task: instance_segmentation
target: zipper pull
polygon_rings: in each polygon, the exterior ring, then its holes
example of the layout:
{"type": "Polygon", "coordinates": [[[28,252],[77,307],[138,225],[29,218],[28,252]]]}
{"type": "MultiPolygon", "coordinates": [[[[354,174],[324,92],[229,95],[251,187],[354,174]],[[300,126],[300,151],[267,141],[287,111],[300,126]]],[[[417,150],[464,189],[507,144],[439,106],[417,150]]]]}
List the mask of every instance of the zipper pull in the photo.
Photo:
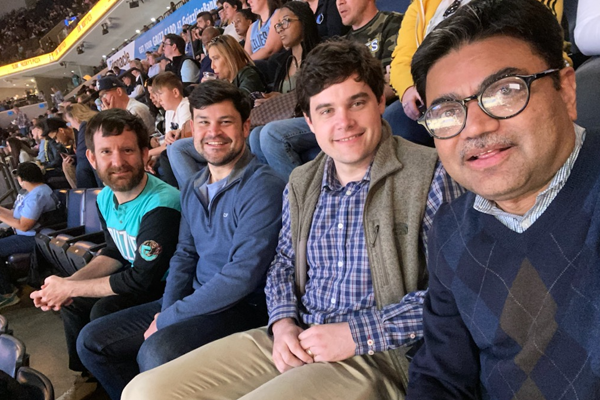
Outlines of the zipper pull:
{"type": "Polygon", "coordinates": [[[371,246],[374,247],[378,236],[379,230],[379,226],[378,223],[375,227],[373,237],[371,242],[371,246]]]}

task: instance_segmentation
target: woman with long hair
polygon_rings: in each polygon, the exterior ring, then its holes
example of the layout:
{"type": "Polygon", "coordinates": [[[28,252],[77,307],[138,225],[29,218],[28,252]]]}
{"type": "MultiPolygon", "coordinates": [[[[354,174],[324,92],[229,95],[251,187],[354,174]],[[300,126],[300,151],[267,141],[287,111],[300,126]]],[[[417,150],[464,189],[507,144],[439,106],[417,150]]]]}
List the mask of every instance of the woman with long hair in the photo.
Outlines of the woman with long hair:
{"type": "MultiPolygon", "coordinates": [[[[271,98],[294,90],[296,86],[296,74],[306,56],[320,41],[317,24],[309,4],[298,1],[290,1],[278,10],[278,21],[273,25],[281,40],[286,51],[269,58],[269,63],[277,66],[274,78],[273,91],[269,93],[263,93],[263,98],[255,100],[255,107],[259,107],[266,101],[271,98]]],[[[251,132],[249,142],[252,152],[263,162],[267,161],[261,148],[261,140],[264,125],[255,127],[251,132]]]]}
{"type": "Polygon", "coordinates": [[[281,5],[281,0],[248,0],[252,12],[259,17],[251,26],[247,33],[245,44],[245,49],[253,60],[257,60],[266,59],[277,52],[282,49],[282,43],[274,29],[270,29],[274,15],[276,17],[276,11],[281,5]]]}
{"type": "Polygon", "coordinates": [[[86,106],[81,104],[73,104],[66,107],[65,118],[77,132],[76,139],[76,151],[75,153],[77,162],[75,171],[76,183],[76,187],[81,188],[88,188],[103,187],[102,183],[89,162],[85,154],[87,149],[85,142],[85,132],[88,121],[97,113],[86,106]]]}
{"type": "Polygon", "coordinates": [[[232,83],[249,94],[253,92],[262,92],[266,90],[265,84],[259,71],[252,60],[237,41],[232,37],[228,35],[221,35],[214,38],[208,45],[208,53],[212,62],[211,66],[218,78],[226,80],[232,83]]]}
{"type": "MultiPolygon", "coordinates": [[[[274,28],[279,36],[286,51],[277,54],[269,59],[269,63],[276,65],[273,83],[273,92],[264,94],[264,99],[267,99],[282,93],[286,93],[295,89],[296,74],[306,56],[320,41],[317,24],[310,8],[308,4],[300,1],[291,1],[282,6],[278,11],[278,21],[274,24],[274,28]]],[[[264,100],[260,98],[255,105],[258,106],[264,100]]]]}

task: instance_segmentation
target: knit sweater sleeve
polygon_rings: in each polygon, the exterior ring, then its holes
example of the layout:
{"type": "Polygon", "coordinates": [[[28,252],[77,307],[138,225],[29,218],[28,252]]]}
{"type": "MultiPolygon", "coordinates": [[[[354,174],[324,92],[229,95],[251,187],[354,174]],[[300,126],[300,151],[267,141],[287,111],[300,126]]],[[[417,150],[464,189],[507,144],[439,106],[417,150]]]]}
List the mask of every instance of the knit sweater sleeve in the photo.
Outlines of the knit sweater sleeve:
{"type": "MultiPolygon", "coordinates": [[[[478,349],[459,312],[451,287],[453,274],[445,260],[448,255],[440,250],[447,238],[440,234],[440,225],[454,223],[454,218],[449,206],[443,206],[429,234],[429,251],[428,265],[430,272],[429,290],[424,302],[424,343],[411,363],[407,400],[412,399],[479,399],[479,378],[480,366],[478,349]]],[[[444,249],[449,252],[459,252],[463,249],[444,249]]],[[[446,228],[444,232],[453,231],[446,228]]]]}

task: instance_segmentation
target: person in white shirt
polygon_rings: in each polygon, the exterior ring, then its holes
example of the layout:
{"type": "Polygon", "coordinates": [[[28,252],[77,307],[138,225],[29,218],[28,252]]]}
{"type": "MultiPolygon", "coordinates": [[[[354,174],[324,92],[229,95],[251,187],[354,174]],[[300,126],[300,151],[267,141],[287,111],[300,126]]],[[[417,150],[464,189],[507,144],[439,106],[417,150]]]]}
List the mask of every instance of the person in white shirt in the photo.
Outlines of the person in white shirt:
{"type": "Polygon", "coordinates": [[[171,144],[181,137],[181,132],[186,122],[191,120],[190,106],[187,98],[183,97],[183,84],[173,72],[163,72],[154,77],[152,84],[152,90],[158,97],[161,107],[166,110],[165,119],[165,136],[164,141],[160,146],[150,150],[150,156],[157,156],[165,150],[167,145],[171,144]]]}

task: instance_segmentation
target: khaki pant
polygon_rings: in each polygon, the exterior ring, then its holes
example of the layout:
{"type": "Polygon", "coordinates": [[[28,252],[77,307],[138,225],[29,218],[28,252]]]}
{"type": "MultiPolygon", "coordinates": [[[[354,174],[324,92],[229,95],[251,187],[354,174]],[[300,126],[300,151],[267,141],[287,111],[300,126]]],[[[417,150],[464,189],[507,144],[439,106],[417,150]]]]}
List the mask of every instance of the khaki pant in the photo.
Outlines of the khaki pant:
{"type": "Polygon", "coordinates": [[[372,356],[356,356],[342,362],[308,364],[280,374],[272,361],[272,339],[267,335],[266,327],[232,335],[204,346],[166,364],[138,375],[124,390],[122,400],[230,399],[259,400],[281,399],[285,400],[308,399],[328,400],[332,399],[353,400],[404,399],[404,392],[389,353],[377,353],[372,356]]]}

